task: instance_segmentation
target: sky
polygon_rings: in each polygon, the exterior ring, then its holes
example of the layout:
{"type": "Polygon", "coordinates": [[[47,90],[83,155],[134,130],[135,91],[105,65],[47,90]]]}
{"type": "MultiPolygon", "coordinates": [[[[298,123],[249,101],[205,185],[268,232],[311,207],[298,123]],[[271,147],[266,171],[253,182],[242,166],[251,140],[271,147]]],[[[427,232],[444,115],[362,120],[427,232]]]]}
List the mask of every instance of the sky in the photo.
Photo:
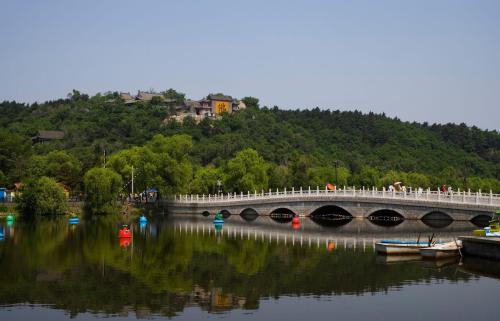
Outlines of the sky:
{"type": "Polygon", "coordinates": [[[213,0],[200,1],[56,0],[0,0],[0,101],[40,102],[65,97],[73,88],[92,95],[98,92],[115,91],[135,93],[139,90],[162,90],[173,88],[185,93],[189,98],[200,99],[209,93],[222,92],[238,98],[253,96],[260,98],[261,105],[278,106],[285,109],[312,108],[371,111],[410,121],[435,123],[460,122],[486,129],[500,130],[500,1],[424,0],[333,1],[213,0]]]}

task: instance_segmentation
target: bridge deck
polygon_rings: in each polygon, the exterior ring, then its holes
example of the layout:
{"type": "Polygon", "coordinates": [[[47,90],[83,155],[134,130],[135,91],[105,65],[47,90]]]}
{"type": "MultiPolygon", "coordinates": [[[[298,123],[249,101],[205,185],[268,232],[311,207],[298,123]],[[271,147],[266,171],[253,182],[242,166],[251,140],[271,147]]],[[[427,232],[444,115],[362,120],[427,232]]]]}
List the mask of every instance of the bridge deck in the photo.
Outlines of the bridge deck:
{"type": "Polygon", "coordinates": [[[167,200],[171,203],[186,203],[197,204],[220,203],[232,203],[247,202],[257,200],[288,200],[293,201],[298,198],[307,199],[327,198],[332,199],[338,198],[356,200],[380,199],[396,201],[433,203],[437,203],[477,205],[484,205],[495,208],[500,206],[500,195],[491,193],[485,194],[479,192],[473,193],[462,191],[454,192],[450,194],[444,194],[437,191],[411,192],[413,193],[399,192],[393,192],[373,190],[362,190],[348,189],[331,191],[318,189],[314,190],[309,189],[305,191],[301,190],[297,191],[293,190],[288,192],[286,189],[282,191],[272,192],[251,193],[243,194],[232,193],[216,195],[176,195],[173,199],[167,200]]]}

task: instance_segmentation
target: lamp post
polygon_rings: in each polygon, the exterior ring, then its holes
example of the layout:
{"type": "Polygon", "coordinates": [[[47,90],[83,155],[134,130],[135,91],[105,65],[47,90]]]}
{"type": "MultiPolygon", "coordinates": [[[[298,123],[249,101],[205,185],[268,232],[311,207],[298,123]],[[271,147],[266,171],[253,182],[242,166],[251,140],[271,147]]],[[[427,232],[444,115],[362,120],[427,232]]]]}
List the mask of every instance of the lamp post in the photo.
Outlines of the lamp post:
{"type": "Polygon", "coordinates": [[[221,180],[217,180],[217,191],[218,195],[220,195],[222,191],[222,187],[221,189],[222,184],[221,180]]]}
{"type": "Polygon", "coordinates": [[[339,184],[338,179],[338,169],[337,171],[338,165],[338,160],[335,160],[333,164],[334,164],[335,170],[335,186],[337,186],[339,184]]]}

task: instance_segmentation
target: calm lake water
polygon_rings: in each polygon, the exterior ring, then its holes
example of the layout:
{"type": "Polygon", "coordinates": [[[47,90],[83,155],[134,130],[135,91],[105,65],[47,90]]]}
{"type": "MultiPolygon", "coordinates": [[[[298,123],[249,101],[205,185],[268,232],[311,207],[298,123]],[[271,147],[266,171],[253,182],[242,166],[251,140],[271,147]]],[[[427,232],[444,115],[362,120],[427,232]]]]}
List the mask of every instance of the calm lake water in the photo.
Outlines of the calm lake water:
{"type": "Polygon", "coordinates": [[[34,222],[15,221],[12,225],[0,220],[5,236],[0,242],[0,320],[125,320],[148,319],[198,320],[202,319],[255,320],[498,320],[500,313],[500,263],[478,259],[423,261],[416,257],[378,257],[373,250],[373,242],[387,237],[426,238],[433,233],[442,240],[469,233],[475,226],[467,222],[454,222],[442,229],[443,224],[425,224],[419,221],[406,221],[396,226],[379,226],[367,220],[355,220],[343,225],[336,222],[315,222],[303,217],[297,226],[286,220],[274,220],[268,217],[246,219],[232,215],[220,230],[216,230],[211,222],[214,217],[154,216],[147,225],[140,225],[134,220],[112,217],[84,220],[76,225],[69,225],[67,219],[44,219],[34,222]],[[131,223],[134,235],[132,242],[118,240],[118,230],[123,223],[131,223]]]}

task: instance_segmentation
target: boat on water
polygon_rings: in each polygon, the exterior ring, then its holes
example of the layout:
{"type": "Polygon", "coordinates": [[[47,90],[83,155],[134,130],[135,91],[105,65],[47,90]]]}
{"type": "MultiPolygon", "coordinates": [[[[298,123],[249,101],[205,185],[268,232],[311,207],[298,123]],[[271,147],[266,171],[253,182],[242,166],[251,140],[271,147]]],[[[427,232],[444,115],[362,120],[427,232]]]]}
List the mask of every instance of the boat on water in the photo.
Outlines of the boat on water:
{"type": "Polygon", "coordinates": [[[461,241],[452,241],[444,243],[440,244],[437,244],[431,247],[421,248],[420,247],[419,251],[423,258],[437,259],[442,258],[451,257],[455,257],[460,255],[461,241]]]}
{"type": "MultiPolygon", "coordinates": [[[[428,238],[428,241],[420,241],[420,235],[416,241],[408,240],[401,240],[397,239],[383,240],[375,244],[375,249],[377,253],[389,255],[388,254],[394,255],[393,254],[403,255],[414,254],[420,254],[420,249],[434,246],[436,243],[434,239],[434,233],[432,236],[428,238]]],[[[439,245],[443,242],[437,242],[439,245]]]]}
{"type": "Polygon", "coordinates": [[[375,249],[377,253],[386,254],[396,254],[400,255],[415,254],[420,254],[419,249],[428,247],[432,245],[432,243],[428,242],[411,241],[397,240],[383,240],[375,244],[375,249]]]}
{"type": "Polygon", "coordinates": [[[478,229],[473,231],[473,235],[478,236],[496,236],[496,237],[500,236],[500,210],[497,210],[492,219],[489,223],[489,226],[485,227],[482,229],[478,229]]]}

